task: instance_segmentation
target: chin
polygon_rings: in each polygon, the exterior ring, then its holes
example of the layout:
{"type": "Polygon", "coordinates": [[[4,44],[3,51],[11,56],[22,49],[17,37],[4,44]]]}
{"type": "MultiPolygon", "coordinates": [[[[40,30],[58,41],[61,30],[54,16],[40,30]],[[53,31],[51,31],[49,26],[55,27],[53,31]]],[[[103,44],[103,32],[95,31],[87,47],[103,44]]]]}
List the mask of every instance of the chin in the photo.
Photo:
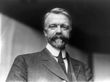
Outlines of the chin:
{"type": "Polygon", "coordinates": [[[65,44],[52,44],[52,46],[58,49],[64,49],[65,48],[65,44]]]}

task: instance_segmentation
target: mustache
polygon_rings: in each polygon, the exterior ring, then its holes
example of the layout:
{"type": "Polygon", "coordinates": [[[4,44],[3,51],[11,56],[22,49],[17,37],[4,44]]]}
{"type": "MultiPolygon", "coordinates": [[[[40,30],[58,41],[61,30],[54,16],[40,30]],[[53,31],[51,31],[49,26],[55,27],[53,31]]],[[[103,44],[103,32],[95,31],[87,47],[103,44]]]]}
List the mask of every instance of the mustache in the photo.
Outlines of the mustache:
{"type": "Polygon", "coordinates": [[[53,37],[51,37],[52,42],[53,41],[57,39],[60,39],[66,42],[67,42],[68,39],[62,35],[56,35],[58,34],[54,35],[53,37]]]}

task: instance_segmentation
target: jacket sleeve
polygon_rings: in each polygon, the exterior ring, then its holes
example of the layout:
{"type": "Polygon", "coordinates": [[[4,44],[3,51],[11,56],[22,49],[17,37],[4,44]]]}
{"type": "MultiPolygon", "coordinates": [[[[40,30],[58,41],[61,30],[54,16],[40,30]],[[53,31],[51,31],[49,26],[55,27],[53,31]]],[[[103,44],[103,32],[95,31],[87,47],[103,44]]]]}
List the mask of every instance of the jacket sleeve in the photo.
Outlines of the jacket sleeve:
{"type": "Polygon", "coordinates": [[[15,59],[10,71],[6,80],[6,82],[27,82],[27,66],[25,60],[21,54],[19,57],[18,55],[15,59]]]}

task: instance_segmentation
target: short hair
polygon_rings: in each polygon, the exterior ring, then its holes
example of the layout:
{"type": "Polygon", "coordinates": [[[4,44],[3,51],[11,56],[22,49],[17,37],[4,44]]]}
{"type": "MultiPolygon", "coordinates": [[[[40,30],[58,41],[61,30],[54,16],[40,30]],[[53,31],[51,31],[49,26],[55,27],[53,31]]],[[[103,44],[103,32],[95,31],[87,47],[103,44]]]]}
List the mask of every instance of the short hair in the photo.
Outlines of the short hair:
{"type": "Polygon", "coordinates": [[[43,26],[44,29],[45,25],[45,20],[49,15],[53,13],[54,14],[60,14],[64,15],[69,19],[70,23],[71,26],[72,24],[72,20],[71,16],[68,11],[62,8],[54,8],[52,9],[48,12],[45,14],[43,20],[44,18],[43,23],[44,28],[43,26]]]}

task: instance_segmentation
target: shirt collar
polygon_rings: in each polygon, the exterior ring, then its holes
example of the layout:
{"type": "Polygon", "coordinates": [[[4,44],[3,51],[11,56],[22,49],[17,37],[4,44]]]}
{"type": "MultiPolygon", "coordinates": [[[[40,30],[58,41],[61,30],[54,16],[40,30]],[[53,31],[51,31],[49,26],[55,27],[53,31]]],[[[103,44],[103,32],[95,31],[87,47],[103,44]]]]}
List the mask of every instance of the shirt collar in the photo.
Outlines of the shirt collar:
{"type": "MultiPolygon", "coordinates": [[[[51,52],[54,57],[58,57],[58,56],[60,52],[61,51],[55,48],[51,45],[48,43],[47,42],[46,48],[51,52]]],[[[62,58],[65,58],[66,56],[66,55],[65,52],[66,54],[65,50],[62,50],[62,58]]]]}

